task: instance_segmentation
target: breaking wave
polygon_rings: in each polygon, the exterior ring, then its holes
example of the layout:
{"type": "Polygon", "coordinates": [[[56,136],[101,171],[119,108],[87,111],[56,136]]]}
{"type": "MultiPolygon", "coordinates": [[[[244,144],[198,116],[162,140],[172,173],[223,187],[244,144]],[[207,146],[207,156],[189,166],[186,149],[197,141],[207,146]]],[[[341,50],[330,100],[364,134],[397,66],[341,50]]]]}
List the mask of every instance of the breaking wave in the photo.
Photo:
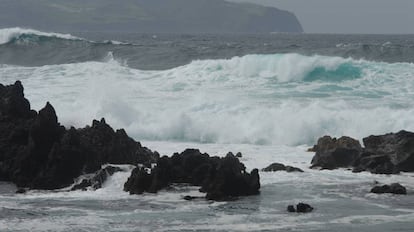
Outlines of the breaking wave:
{"type": "Polygon", "coordinates": [[[16,43],[20,41],[26,41],[33,40],[31,41],[39,40],[43,38],[56,38],[70,40],[83,40],[83,39],[73,36],[69,34],[51,33],[39,31],[31,29],[26,29],[17,27],[15,28],[10,28],[0,29],[0,44],[12,43],[16,43]]]}
{"type": "Polygon", "coordinates": [[[41,42],[46,42],[55,40],[59,40],[84,41],[92,43],[97,43],[119,45],[128,45],[128,43],[118,42],[120,41],[107,40],[100,42],[91,41],[78,37],[74,36],[70,34],[66,34],[50,32],[44,32],[32,29],[28,29],[16,27],[14,28],[8,28],[0,29],[0,45],[7,44],[33,44],[41,42]]]}
{"type": "Polygon", "coordinates": [[[38,110],[49,100],[54,105],[61,121],[66,125],[83,126],[90,123],[91,119],[105,117],[110,124],[127,130],[130,135],[139,140],[184,141],[211,143],[283,144],[289,145],[312,144],[319,137],[325,134],[340,136],[345,135],[361,138],[368,135],[396,131],[401,129],[414,130],[414,104],[412,91],[414,84],[412,80],[414,65],[409,63],[393,63],[373,62],[324,56],[305,56],[297,54],[254,55],[214,60],[198,60],[186,65],[162,71],[147,71],[129,68],[121,61],[116,61],[110,52],[104,61],[34,67],[4,66],[0,68],[1,83],[11,83],[18,79],[23,81],[26,95],[32,103],[32,107],[38,110]]]}

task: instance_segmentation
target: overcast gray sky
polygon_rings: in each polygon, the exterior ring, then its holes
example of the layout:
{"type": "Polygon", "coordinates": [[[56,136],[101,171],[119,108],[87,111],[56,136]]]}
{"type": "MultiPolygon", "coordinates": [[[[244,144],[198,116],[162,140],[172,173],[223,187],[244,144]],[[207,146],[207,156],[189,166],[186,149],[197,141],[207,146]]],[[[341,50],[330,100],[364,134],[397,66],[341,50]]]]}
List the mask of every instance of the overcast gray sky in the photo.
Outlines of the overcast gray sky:
{"type": "Polygon", "coordinates": [[[297,15],[306,33],[383,33],[414,34],[414,0],[228,0],[238,2],[251,2],[275,7],[291,11],[297,15]]]}

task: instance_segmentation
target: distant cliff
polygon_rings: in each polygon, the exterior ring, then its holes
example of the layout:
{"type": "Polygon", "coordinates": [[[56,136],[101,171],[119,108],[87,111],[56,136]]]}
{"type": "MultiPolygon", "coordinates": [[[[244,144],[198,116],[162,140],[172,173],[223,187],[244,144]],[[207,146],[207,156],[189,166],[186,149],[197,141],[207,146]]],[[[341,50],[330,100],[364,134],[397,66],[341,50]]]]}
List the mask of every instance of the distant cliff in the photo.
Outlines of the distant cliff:
{"type": "Polygon", "coordinates": [[[280,32],[303,32],[302,27],[295,15],[289,12],[274,8],[244,3],[233,3],[222,0],[0,0],[0,28],[17,26],[34,28],[43,30],[66,31],[112,31],[153,33],[157,32],[174,33],[257,33],[280,32]]]}

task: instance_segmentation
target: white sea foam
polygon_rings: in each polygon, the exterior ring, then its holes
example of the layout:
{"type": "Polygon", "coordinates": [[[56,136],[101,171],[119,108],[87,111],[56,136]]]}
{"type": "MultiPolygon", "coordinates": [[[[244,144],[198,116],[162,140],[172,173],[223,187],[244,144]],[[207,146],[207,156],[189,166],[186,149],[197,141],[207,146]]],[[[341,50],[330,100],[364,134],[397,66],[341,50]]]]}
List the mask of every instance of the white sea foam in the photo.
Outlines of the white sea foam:
{"type": "Polygon", "coordinates": [[[187,65],[163,71],[145,71],[128,68],[123,61],[117,61],[110,52],[104,62],[89,62],[76,64],[50,65],[39,67],[27,67],[5,66],[0,68],[1,83],[11,83],[19,79],[23,81],[26,95],[35,109],[39,110],[48,100],[55,106],[60,120],[65,125],[83,126],[90,123],[92,118],[105,117],[110,124],[118,128],[125,128],[130,135],[137,139],[154,140],[171,140],[216,143],[282,144],[288,145],[311,144],[319,137],[326,134],[337,136],[349,135],[360,139],[365,136],[404,129],[414,130],[413,106],[414,84],[411,79],[414,74],[414,65],[406,63],[389,64],[322,56],[304,56],[295,54],[251,55],[224,60],[213,60],[195,61],[187,65]],[[319,75],[326,77],[307,80],[310,75],[319,75]],[[337,75],[344,75],[338,79],[337,75]]]}

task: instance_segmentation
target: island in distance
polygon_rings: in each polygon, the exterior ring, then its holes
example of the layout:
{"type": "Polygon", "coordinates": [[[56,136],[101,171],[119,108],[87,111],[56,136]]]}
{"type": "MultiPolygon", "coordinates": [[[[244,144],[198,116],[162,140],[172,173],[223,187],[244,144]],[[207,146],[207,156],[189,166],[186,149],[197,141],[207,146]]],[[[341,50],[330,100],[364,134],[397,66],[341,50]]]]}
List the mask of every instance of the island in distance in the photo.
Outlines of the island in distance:
{"type": "Polygon", "coordinates": [[[303,32],[301,24],[293,13],[275,8],[246,3],[234,3],[221,0],[120,0],[116,1],[110,0],[41,0],[37,1],[27,0],[2,0],[0,11],[0,27],[28,27],[42,30],[63,31],[71,32],[76,31],[127,32],[154,33],[259,33],[282,32],[303,32]]]}

